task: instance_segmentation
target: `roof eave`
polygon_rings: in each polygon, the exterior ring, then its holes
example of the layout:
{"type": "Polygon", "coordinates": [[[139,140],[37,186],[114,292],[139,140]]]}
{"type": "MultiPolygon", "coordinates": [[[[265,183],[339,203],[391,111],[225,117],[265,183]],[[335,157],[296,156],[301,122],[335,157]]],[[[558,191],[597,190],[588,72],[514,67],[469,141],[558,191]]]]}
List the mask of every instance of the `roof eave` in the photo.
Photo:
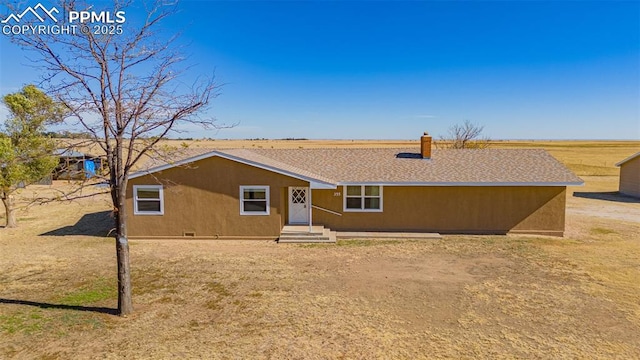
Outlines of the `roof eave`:
{"type": "Polygon", "coordinates": [[[450,187],[455,186],[460,187],[465,186],[469,187],[492,186],[533,186],[546,187],[569,186],[583,186],[585,181],[571,181],[569,182],[338,182],[338,186],[353,185],[363,185],[386,186],[428,186],[441,187],[448,186],[450,187]]]}
{"type": "Polygon", "coordinates": [[[174,163],[159,166],[145,170],[136,172],[130,175],[128,179],[133,179],[172,168],[188,164],[197,161],[213,157],[219,157],[251,166],[270,171],[294,178],[309,182],[311,189],[335,189],[337,184],[319,179],[300,174],[264,164],[249,160],[218,151],[212,151],[203,154],[181,160],[174,163]]]}
{"type": "Polygon", "coordinates": [[[133,179],[162,171],[204,159],[217,155],[217,151],[212,151],[206,153],[184,159],[173,163],[169,163],[144,170],[137,171],[129,175],[128,179],[133,179]]]}
{"type": "Polygon", "coordinates": [[[638,152],[626,158],[615,164],[616,167],[619,167],[625,163],[630,161],[640,156],[640,152],[638,152]]]}

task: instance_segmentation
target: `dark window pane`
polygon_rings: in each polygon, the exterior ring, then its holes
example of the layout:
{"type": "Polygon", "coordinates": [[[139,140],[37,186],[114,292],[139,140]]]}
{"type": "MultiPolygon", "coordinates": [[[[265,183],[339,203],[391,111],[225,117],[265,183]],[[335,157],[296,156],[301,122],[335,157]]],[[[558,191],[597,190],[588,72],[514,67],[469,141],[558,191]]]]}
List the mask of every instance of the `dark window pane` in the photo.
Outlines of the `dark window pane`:
{"type": "Polygon", "coordinates": [[[361,209],[361,198],[347,198],[346,203],[346,208],[349,209],[361,209]]]}
{"type": "Polygon", "coordinates": [[[141,199],[159,199],[160,197],[160,193],[159,189],[137,189],[137,197],[141,199]]]}
{"type": "Polygon", "coordinates": [[[359,186],[347,186],[347,195],[349,196],[353,195],[357,196],[361,195],[361,187],[359,186]]]}
{"type": "Polygon", "coordinates": [[[245,189],[244,192],[244,199],[266,199],[266,192],[265,190],[253,189],[245,189]]]}
{"type": "Polygon", "coordinates": [[[141,212],[160,212],[160,201],[138,201],[138,211],[141,212]]]}
{"type": "Polygon", "coordinates": [[[364,203],[365,207],[363,208],[368,209],[380,209],[380,199],[378,198],[365,198],[364,203]]]}
{"type": "Polygon", "coordinates": [[[267,210],[267,205],[266,201],[244,201],[244,211],[247,212],[266,212],[267,210]]]}
{"type": "Polygon", "coordinates": [[[365,196],[379,196],[380,194],[380,187],[378,186],[365,186],[365,196]]]}

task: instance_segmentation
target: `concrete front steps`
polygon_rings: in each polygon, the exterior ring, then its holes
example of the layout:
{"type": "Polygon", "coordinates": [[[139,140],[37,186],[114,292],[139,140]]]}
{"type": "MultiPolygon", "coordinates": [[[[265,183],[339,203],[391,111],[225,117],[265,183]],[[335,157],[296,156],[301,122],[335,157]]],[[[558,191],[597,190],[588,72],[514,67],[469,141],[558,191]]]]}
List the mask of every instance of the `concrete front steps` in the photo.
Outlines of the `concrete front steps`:
{"type": "Polygon", "coordinates": [[[285,225],[277,242],[282,243],[336,243],[336,232],[322,226],[312,226],[310,233],[308,225],[285,225]]]}

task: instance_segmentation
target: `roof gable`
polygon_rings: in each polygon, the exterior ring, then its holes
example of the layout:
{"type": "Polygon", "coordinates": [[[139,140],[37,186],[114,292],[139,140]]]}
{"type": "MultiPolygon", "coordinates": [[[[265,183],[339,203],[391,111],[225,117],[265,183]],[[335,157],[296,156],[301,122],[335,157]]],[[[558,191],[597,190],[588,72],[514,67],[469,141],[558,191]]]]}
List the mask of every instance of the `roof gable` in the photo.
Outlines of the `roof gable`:
{"type": "Polygon", "coordinates": [[[219,157],[236,162],[266,170],[281,174],[287,176],[309,182],[312,188],[325,188],[332,189],[336,187],[335,181],[316,175],[276,161],[260,157],[258,154],[248,154],[240,149],[234,149],[232,150],[219,150],[209,151],[198,155],[185,158],[171,163],[167,163],[149,168],[145,170],[141,170],[131,174],[128,178],[132,179],[159,172],[169,169],[189,164],[198,161],[213,157],[219,157]]]}
{"type": "Polygon", "coordinates": [[[628,162],[633,160],[638,157],[640,157],[640,152],[638,152],[634,154],[615,164],[616,167],[619,167],[628,162]]]}

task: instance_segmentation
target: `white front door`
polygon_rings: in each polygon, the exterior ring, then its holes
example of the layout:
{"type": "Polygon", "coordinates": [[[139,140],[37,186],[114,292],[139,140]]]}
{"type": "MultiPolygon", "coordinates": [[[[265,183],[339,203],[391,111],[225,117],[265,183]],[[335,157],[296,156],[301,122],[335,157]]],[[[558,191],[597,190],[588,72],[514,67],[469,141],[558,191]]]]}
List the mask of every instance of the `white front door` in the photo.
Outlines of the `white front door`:
{"type": "Polygon", "coordinates": [[[305,187],[289,187],[289,224],[309,224],[309,206],[308,202],[309,196],[308,197],[309,188],[305,187]]]}

